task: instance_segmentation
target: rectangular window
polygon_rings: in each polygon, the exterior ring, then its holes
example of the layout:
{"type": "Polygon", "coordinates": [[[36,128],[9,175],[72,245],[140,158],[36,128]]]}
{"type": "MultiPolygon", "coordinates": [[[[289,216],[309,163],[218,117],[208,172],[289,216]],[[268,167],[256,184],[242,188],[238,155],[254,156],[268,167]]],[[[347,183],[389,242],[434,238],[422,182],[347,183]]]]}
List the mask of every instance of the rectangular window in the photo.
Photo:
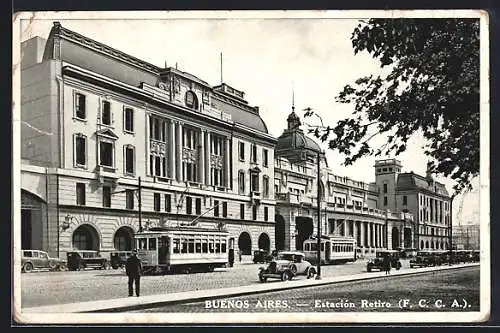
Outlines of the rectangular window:
{"type": "Polygon", "coordinates": [[[264,197],[268,197],[269,195],[269,177],[265,176],[263,178],[263,195],[264,197]]]}
{"type": "Polygon", "coordinates": [[[405,194],[403,197],[403,205],[407,205],[407,197],[405,194]]]}
{"type": "Polygon", "coordinates": [[[81,166],[86,166],[86,137],[82,135],[77,135],[75,138],[75,161],[76,165],[81,166]]]}
{"type": "Polygon", "coordinates": [[[100,157],[100,165],[103,166],[113,167],[113,144],[109,142],[104,141],[100,141],[99,145],[100,151],[99,153],[100,157]]]}
{"type": "Polygon", "coordinates": [[[150,139],[152,139],[158,141],[166,142],[166,121],[155,117],[150,117],[150,121],[149,125],[150,129],[150,139]]]}
{"type": "Polygon", "coordinates": [[[124,130],[128,132],[134,132],[134,110],[131,108],[126,107],[125,109],[124,107],[124,130]]]}
{"type": "Polygon", "coordinates": [[[243,220],[245,219],[245,206],[242,202],[242,204],[240,204],[240,219],[243,220]]]}
{"type": "Polygon", "coordinates": [[[227,202],[223,202],[222,205],[222,212],[223,210],[222,215],[223,217],[227,217],[227,202]]]}
{"type": "Polygon", "coordinates": [[[107,186],[103,186],[102,188],[103,202],[103,207],[111,207],[111,187],[107,186]]]}
{"type": "Polygon", "coordinates": [[[111,106],[109,101],[102,101],[101,118],[101,123],[105,125],[111,125],[111,106]]]}
{"type": "Polygon", "coordinates": [[[264,221],[268,221],[268,207],[264,207],[264,221]]]}
{"type": "Polygon", "coordinates": [[[135,169],[134,156],[134,147],[130,146],[126,146],[125,149],[125,173],[128,174],[134,174],[135,169]]]}
{"type": "Polygon", "coordinates": [[[185,181],[196,182],[197,178],[196,164],[189,162],[183,162],[183,178],[185,181]]]}
{"type": "Polygon", "coordinates": [[[126,190],[126,209],[134,209],[134,191],[132,190],[126,190]]]}
{"type": "Polygon", "coordinates": [[[252,145],[252,161],[253,163],[257,163],[257,147],[256,145],[252,145]]]}
{"type": "Polygon", "coordinates": [[[388,202],[387,201],[387,197],[384,197],[384,203],[383,201],[384,206],[387,206],[388,202]]]}
{"type": "Polygon", "coordinates": [[[245,175],[244,171],[239,171],[238,175],[239,193],[241,194],[245,192],[245,175]]]}
{"type": "Polygon", "coordinates": [[[171,195],[169,194],[165,194],[165,211],[167,212],[171,212],[171,195]]]}
{"type": "Polygon", "coordinates": [[[76,201],[77,205],[85,205],[86,203],[86,195],[85,184],[83,183],[76,183],[76,201]]]}
{"type": "Polygon", "coordinates": [[[239,142],[239,159],[242,161],[246,160],[245,159],[245,146],[244,142],[239,142]]]}
{"type": "Polygon", "coordinates": [[[383,193],[387,193],[387,184],[383,184],[383,193]]]}
{"type": "Polygon", "coordinates": [[[154,211],[155,211],[159,212],[160,210],[160,193],[154,193],[154,211]]]}
{"type": "Polygon", "coordinates": [[[252,220],[257,220],[257,205],[253,205],[252,208],[252,220]]]}
{"type": "Polygon", "coordinates": [[[256,173],[252,173],[251,178],[251,190],[254,192],[258,192],[259,190],[259,175],[256,173]]]}
{"type": "Polygon", "coordinates": [[[86,96],[80,93],[75,93],[75,102],[74,100],[75,106],[75,114],[76,118],[84,120],[85,119],[86,119],[86,96]]]}
{"type": "Polygon", "coordinates": [[[264,167],[268,167],[268,151],[267,149],[263,149],[263,165],[264,167]]]}
{"type": "Polygon", "coordinates": [[[201,213],[201,198],[196,198],[195,201],[195,209],[196,215],[200,215],[201,213]]]}
{"type": "Polygon", "coordinates": [[[214,216],[217,217],[219,216],[219,202],[218,200],[214,200],[214,216]]]}
{"type": "Polygon", "coordinates": [[[192,214],[192,198],[188,196],[186,198],[186,214],[192,214]]]}
{"type": "Polygon", "coordinates": [[[183,130],[183,141],[182,143],[184,148],[195,149],[197,146],[197,134],[195,130],[190,128],[184,127],[183,130]]]}

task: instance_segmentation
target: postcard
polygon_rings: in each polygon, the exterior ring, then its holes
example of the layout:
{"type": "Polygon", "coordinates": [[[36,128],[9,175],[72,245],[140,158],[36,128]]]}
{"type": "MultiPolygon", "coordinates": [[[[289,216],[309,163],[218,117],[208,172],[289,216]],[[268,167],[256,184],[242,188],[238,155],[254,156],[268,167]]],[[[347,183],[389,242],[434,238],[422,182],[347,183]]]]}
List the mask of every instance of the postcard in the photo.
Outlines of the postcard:
{"type": "Polygon", "coordinates": [[[490,311],[489,152],[489,20],[487,12],[478,10],[338,11],[303,11],[32,12],[15,13],[13,17],[13,198],[12,299],[14,320],[20,324],[219,324],[412,323],[447,322],[468,323],[488,320],[490,311]]]}

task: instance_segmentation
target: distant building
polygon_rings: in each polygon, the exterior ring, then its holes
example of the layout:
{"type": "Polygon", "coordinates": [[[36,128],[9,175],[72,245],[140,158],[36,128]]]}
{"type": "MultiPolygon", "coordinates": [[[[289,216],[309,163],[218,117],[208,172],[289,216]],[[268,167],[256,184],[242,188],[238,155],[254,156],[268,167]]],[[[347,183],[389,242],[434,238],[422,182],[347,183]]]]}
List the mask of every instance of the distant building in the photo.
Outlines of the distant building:
{"type": "Polygon", "coordinates": [[[459,249],[470,250],[480,250],[480,228],[479,224],[468,224],[466,225],[453,226],[452,232],[453,242],[453,248],[459,249]]]}

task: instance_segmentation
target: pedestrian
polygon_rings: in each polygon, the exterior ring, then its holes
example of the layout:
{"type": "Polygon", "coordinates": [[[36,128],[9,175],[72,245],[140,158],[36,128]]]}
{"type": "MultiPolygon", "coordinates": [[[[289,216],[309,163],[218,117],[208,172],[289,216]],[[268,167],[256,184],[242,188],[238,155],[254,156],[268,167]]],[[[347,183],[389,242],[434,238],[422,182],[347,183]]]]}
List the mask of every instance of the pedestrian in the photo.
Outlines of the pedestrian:
{"type": "Polygon", "coordinates": [[[391,266],[391,258],[390,254],[386,254],[384,257],[383,262],[383,264],[386,275],[390,274],[391,266]]]}
{"type": "Polygon", "coordinates": [[[233,267],[234,263],[234,249],[230,248],[232,249],[229,249],[229,267],[233,267]]]}
{"type": "Polygon", "coordinates": [[[135,293],[138,298],[140,294],[140,278],[142,269],[142,265],[137,255],[137,251],[133,249],[131,256],[127,259],[126,264],[126,273],[128,277],[128,287],[129,297],[133,295],[133,285],[135,281],[135,293]]]}
{"type": "Polygon", "coordinates": [[[239,260],[241,263],[242,259],[242,255],[241,251],[238,251],[239,255],[239,260]]]}

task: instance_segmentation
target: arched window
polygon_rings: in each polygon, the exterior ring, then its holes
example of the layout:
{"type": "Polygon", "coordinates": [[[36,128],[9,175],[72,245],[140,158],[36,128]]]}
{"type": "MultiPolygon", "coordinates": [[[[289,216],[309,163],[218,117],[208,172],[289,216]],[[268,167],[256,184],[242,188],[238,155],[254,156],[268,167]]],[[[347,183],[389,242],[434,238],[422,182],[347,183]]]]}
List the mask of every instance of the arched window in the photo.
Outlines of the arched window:
{"type": "Polygon", "coordinates": [[[194,92],[190,90],[191,91],[187,91],[185,95],[185,103],[187,107],[198,110],[198,100],[196,95],[194,92]]]}

